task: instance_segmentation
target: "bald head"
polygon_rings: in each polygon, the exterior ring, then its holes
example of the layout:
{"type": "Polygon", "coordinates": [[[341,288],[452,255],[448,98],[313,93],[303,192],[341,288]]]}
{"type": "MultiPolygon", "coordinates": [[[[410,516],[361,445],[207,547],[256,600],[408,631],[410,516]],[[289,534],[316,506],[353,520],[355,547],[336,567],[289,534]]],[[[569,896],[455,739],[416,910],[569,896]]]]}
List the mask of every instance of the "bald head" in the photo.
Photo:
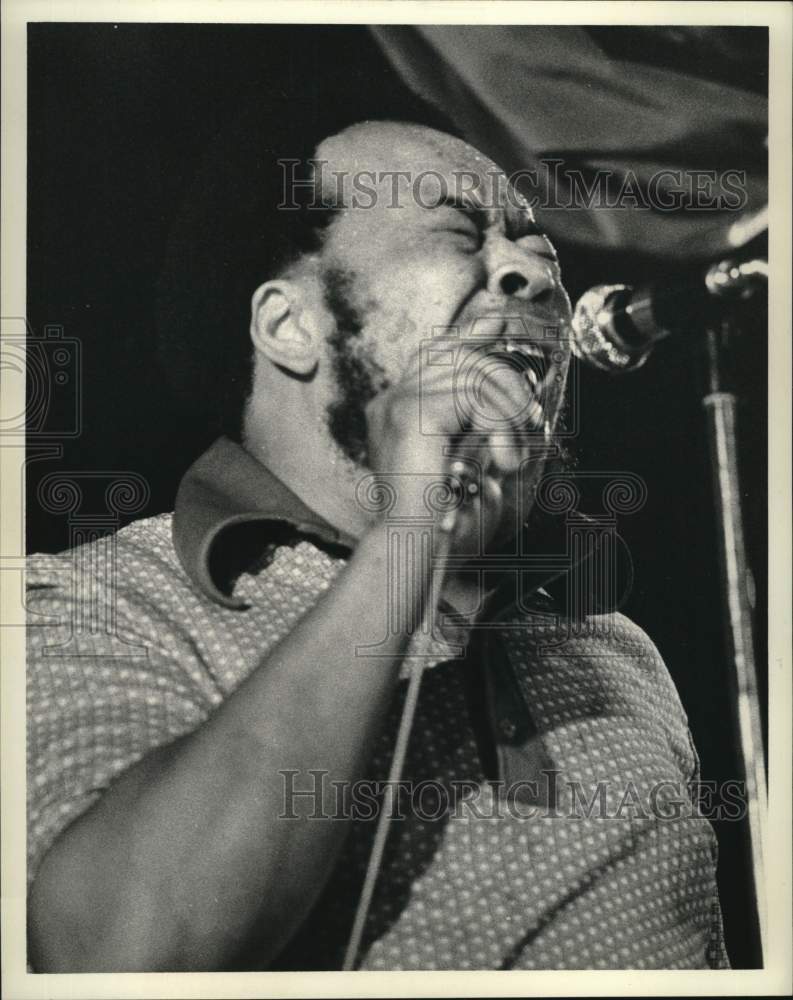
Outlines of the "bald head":
{"type": "Polygon", "coordinates": [[[399,209],[412,204],[421,208],[432,207],[445,199],[458,200],[489,211],[506,211],[513,217],[531,217],[529,206],[494,161],[462,139],[422,125],[397,122],[361,122],[323,140],[317,148],[316,158],[321,167],[315,174],[318,193],[325,204],[356,209],[399,209]]]}

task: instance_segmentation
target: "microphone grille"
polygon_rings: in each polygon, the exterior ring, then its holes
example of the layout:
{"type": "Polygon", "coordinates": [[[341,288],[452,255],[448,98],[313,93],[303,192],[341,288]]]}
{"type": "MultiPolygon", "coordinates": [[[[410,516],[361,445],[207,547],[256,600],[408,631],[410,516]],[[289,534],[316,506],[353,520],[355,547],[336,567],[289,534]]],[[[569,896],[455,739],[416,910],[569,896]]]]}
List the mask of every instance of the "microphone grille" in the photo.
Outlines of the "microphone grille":
{"type": "Polygon", "coordinates": [[[618,293],[631,292],[631,287],[624,284],[605,284],[592,287],[581,296],[576,305],[572,321],[573,336],[571,346],[573,354],[579,359],[601,370],[612,372],[631,370],[640,366],[646,359],[648,352],[643,352],[637,357],[636,353],[628,353],[619,346],[609,329],[612,317],[611,299],[618,293]]]}

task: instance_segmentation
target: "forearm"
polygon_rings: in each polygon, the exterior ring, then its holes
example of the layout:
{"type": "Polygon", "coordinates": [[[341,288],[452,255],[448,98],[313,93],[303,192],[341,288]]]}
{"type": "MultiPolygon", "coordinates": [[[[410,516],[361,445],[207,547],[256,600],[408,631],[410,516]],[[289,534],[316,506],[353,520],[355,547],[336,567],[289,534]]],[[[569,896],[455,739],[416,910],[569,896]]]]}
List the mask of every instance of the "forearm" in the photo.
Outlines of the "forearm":
{"type": "MultiPolygon", "coordinates": [[[[385,548],[379,528],[366,536],[333,588],[202,727],[174,744],[153,752],[117,780],[98,803],[60,837],[43,862],[32,891],[30,905],[32,955],[41,970],[213,969],[228,963],[255,925],[264,963],[275,955],[303,920],[326,880],[347,829],[343,822],[278,819],[284,813],[284,770],[326,769],[330,780],[353,780],[362,773],[371,743],[391,698],[407,637],[391,636],[386,656],[369,659],[355,655],[355,648],[381,637],[386,604],[385,548]]],[[[417,595],[425,593],[428,580],[419,580],[417,595]]]]}

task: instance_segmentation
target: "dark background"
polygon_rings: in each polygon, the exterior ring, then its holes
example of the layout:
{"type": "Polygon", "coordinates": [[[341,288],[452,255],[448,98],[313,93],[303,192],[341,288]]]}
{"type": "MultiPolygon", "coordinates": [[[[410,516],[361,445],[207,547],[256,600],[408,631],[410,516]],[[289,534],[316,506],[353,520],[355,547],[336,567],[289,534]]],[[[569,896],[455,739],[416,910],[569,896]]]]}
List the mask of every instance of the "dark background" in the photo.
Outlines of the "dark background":
{"type": "MultiPolygon", "coordinates": [[[[145,477],[152,490],[146,515],[170,509],[180,476],[214,436],[200,409],[182,406],[157,360],[157,290],[175,218],[199,162],[238,107],[254,96],[263,109],[262,127],[302,99],[307,113],[316,112],[317,93],[344,103],[388,93],[391,101],[399,86],[364,27],[73,25],[29,26],[28,319],[35,336],[53,323],[81,344],[82,423],[80,436],[64,440],[63,460],[34,462],[28,467],[28,550],[56,551],[69,545],[67,518],[42,510],[35,498],[40,477],[55,469],[133,471],[145,477]]],[[[574,448],[581,470],[629,470],[644,477],[650,493],[645,508],[620,523],[634,561],[635,583],[625,612],[647,630],[658,645],[678,686],[701,758],[703,778],[723,781],[738,776],[731,721],[710,471],[701,398],[706,382],[701,337],[664,342],[644,369],[618,380],[589,370],[580,371],[582,427],[574,448]]],[[[766,584],[766,315],[758,305],[748,312],[732,361],[740,401],[741,459],[749,554],[757,585],[758,661],[765,686],[766,584]]],[[[729,954],[735,968],[757,965],[757,947],[743,851],[742,824],[718,822],[720,886],[729,954]]],[[[677,269],[648,255],[584,254],[577,247],[558,246],[571,299],[600,281],[674,280],[677,269]]],[[[54,395],[47,420],[54,433],[63,422],[67,398],[54,395]]],[[[216,211],[238,193],[219,189],[209,192],[216,211]]],[[[230,316],[247,308],[247,301],[230,306],[230,316]]]]}

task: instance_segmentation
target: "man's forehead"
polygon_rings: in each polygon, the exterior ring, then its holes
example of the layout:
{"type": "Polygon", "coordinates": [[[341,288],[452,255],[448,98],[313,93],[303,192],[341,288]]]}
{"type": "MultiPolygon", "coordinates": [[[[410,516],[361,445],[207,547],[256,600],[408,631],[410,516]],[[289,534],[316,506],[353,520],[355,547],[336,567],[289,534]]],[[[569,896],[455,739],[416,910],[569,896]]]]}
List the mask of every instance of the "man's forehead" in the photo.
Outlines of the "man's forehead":
{"type": "Polygon", "coordinates": [[[323,189],[335,184],[336,189],[348,191],[354,178],[385,191],[416,191],[418,186],[426,196],[433,190],[433,180],[443,178],[445,192],[461,196],[461,200],[479,201],[491,208],[510,206],[531,215],[528,204],[510,187],[509,196],[507,175],[493,160],[460,138],[416,124],[392,122],[368,122],[355,125],[322,141],[317,149],[316,158],[322,165],[323,189]],[[346,181],[340,184],[338,178],[343,174],[346,181]],[[400,183],[395,185],[398,173],[400,183]]]}

